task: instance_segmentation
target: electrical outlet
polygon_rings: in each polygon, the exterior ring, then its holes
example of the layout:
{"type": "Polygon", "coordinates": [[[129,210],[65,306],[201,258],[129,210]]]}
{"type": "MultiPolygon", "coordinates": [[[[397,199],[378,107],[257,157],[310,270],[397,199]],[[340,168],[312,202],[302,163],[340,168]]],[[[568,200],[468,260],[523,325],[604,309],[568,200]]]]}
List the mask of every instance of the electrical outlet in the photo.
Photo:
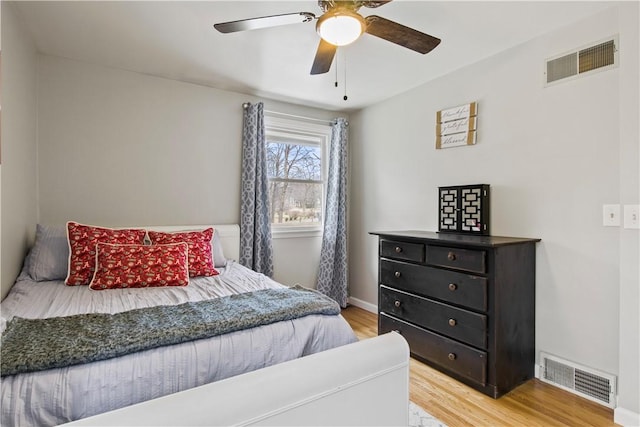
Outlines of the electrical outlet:
{"type": "Polygon", "coordinates": [[[624,205],[624,228],[631,229],[640,229],[640,205],[624,205]]]}
{"type": "Polygon", "coordinates": [[[603,226],[620,226],[620,205],[603,205],[603,226]]]}

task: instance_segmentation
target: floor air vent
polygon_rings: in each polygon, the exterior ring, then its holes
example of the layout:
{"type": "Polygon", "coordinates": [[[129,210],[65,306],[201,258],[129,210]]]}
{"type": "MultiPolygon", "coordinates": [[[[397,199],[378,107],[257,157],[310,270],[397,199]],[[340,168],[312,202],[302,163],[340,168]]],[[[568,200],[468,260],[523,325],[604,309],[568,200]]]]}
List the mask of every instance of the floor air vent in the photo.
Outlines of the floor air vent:
{"type": "Polygon", "coordinates": [[[613,37],[606,40],[547,60],[546,65],[545,80],[547,85],[554,83],[567,78],[581,76],[596,71],[601,71],[617,66],[618,60],[617,37],[613,37]]]}
{"type": "Polygon", "coordinates": [[[608,374],[570,362],[554,356],[541,352],[540,357],[540,379],[545,382],[555,385],[561,388],[588,399],[615,409],[616,377],[608,374]]]}

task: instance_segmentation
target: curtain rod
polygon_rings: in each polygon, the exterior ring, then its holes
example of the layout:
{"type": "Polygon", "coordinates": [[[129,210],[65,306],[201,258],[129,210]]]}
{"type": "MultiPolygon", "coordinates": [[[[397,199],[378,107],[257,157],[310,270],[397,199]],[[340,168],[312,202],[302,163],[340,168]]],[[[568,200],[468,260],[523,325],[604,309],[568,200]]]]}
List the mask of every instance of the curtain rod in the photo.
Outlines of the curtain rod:
{"type": "Polygon", "coordinates": [[[313,121],[328,125],[332,124],[333,120],[319,119],[303,116],[290,114],[267,110],[263,111],[267,114],[280,116],[303,120],[308,121],[313,121]]]}
{"type": "MultiPolygon", "coordinates": [[[[336,119],[320,119],[309,117],[297,115],[268,110],[262,110],[267,114],[298,119],[308,121],[313,121],[327,125],[332,125],[336,119]]],[[[244,109],[248,108],[251,104],[246,102],[241,105],[244,109]]]]}

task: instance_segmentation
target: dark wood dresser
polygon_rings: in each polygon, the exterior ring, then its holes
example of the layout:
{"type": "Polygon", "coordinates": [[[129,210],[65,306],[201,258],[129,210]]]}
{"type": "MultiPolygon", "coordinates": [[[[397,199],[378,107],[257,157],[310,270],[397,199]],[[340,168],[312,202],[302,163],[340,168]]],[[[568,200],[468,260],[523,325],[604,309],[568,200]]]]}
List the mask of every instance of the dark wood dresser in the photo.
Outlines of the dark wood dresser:
{"type": "Polygon", "coordinates": [[[535,245],[540,239],[482,236],[420,231],[370,232],[379,237],[379,274],[378,333],[382,334],[393,330],[400,332],[408,342],[413,356],[456,379],[494,398],[501,396],[533,376],[535,357],[535,245]]]}

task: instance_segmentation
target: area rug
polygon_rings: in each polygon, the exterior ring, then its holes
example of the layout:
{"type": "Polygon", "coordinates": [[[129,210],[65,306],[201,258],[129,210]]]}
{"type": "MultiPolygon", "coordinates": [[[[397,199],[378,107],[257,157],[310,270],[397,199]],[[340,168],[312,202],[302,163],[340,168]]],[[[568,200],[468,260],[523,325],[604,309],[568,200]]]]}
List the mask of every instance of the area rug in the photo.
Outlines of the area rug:
{"type": "Polygon", "coordinates": [[[415,403],[411,402],[409,404],[409,427],[448,427],[439,420],[428,413],[415,403]]]}

